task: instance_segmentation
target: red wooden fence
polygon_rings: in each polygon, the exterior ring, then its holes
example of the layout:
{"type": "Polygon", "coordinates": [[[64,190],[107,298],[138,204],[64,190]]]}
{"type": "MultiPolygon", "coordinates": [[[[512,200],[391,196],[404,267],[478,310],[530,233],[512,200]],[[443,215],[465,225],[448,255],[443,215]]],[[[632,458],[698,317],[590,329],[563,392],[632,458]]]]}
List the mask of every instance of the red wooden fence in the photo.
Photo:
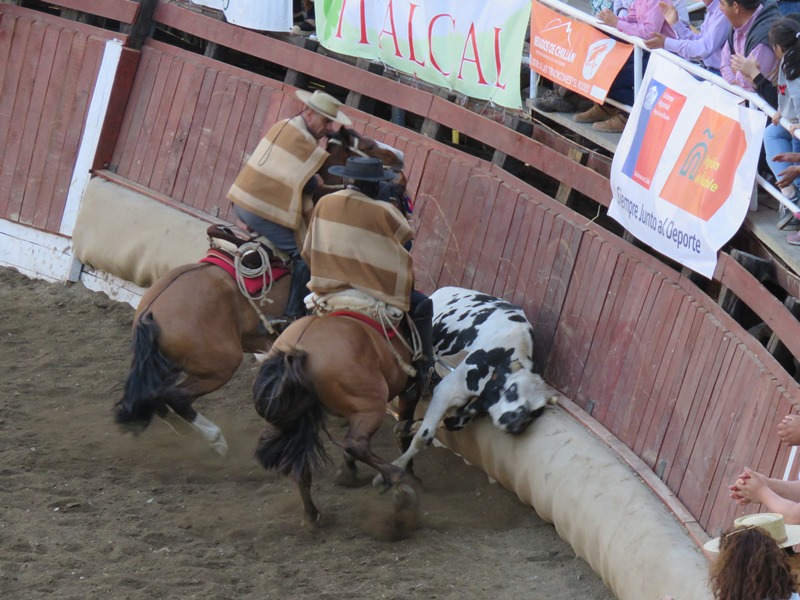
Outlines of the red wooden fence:
{"type": "Polygon", "coordinates": [[[2,4],[2,18],[0,22],[0,56],[6,57],[0,64],[0,218],[48,231],[58,231],[92,91],[106,40],[116,38],[124,41],[126,36],[42,13],[2,4]]]}

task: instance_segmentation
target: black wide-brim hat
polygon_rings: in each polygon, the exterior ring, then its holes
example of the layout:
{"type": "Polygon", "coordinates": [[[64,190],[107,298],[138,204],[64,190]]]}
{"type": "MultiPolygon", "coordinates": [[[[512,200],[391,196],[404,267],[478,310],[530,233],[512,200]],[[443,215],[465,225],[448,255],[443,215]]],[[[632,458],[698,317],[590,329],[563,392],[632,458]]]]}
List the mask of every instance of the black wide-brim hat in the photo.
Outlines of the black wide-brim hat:
{"type": "Polygon", "coordinates": [[[333,175],[356,180],[377,182],[390,180],[396,177],[396,173],[384,169],[382,161],[380,159],[369,157],[352,157],[348,158],[345,166],[333,166],[328,168],[328,172],[333,175]]]}

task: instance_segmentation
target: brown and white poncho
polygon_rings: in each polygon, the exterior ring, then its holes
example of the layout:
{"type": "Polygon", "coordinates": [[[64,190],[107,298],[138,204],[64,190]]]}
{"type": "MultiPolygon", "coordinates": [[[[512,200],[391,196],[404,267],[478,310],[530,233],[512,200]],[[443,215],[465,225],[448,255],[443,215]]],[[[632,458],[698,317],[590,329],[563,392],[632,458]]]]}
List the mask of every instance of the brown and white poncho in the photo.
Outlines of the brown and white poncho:
{"type": "Polygon", "coordinates": [[[315,207],[301,255],[311,270],[310,290],[319,295],[354,288],[407,312],[413,283],[412,259],[410,254],[403,246],[412,236],[412,230],[403,216],[392,204],[374,200],[357,190],[347,189],[323,197],[315,207]]]}
{"type": "Polygon", "coordinates": [[[227,195],[229,200],[247,210],[268,220],[293,230],[299,247],[301,247],[305,236],[309,216],[313,207],[310,195],[302,193],[303,187],[320,168],[329,155],[323,148],[319,147],[317,141],[308,131],[301,115],[291,119],[279,121],[264,136],[239,174],[227,195]]]}

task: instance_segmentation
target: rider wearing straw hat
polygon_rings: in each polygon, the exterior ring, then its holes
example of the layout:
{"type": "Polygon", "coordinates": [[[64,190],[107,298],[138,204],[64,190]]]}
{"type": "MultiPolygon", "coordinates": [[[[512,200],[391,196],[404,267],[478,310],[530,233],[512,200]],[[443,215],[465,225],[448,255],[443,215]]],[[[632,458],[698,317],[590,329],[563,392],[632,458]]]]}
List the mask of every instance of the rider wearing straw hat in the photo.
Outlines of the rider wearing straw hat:
{"type": "Polygon", "coordinates": [[[306,314],[303,302],[309,275],[308,269],[301,259],[299,249],[303,244],[313,204],[310,196],[322,182],[317,172],[329,155],[317,142],[329,134],[332,124],[351,125],[351,121],[341,110],[342,103],[328,94],[318,90],[312,93],[298,89],[295,94],[306,106],[298,116],[277,122],[262,139],[237,177],[227,196],[234,205],[234,211],[241,225],[265,237],[276,247],[288,255],[293,263],[292,286],[286,308],[286,316],[293,318],[306,314]]]}

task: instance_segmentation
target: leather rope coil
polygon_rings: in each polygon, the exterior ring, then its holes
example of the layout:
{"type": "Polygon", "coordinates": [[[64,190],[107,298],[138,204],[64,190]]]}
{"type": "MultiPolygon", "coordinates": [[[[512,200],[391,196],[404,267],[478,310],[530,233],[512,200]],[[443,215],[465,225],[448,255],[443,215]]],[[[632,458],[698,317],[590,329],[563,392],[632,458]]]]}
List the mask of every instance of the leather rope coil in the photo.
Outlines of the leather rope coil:
{"type": "Polygon", "coordinates": [[[239,289],[255,311],[268,333],[274,336],[276,332],[260,308],[266,303],[273,303],[272,299],[268,297],[274,283],[272,269],[268,253],[257,241],[243,243],[234,253],[234,264],[237,285],[239,289]],[[262,286],[258,295],[253,296],[246,290],[245,278],[262,278],[262,286]],[[246,267],[242,262],[249,254],[257,254],[260,259],[260,266],[256,268],[246,267]]]}

